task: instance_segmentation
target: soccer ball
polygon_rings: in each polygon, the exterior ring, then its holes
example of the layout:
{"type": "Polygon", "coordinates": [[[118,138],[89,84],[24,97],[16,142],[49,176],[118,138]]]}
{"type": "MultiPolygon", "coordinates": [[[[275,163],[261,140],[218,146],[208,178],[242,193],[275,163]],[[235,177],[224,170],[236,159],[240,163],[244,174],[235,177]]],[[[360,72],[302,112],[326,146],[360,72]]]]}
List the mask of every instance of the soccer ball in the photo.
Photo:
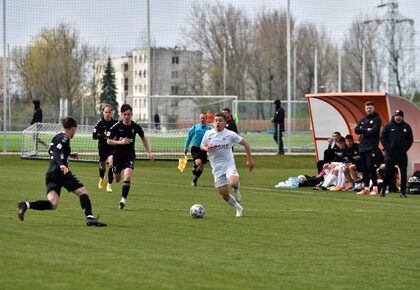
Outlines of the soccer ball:
{"type": "Polygon", "coordinates": [[[190,216],[191,214],[192,218],[197,219],[203,218],[205,213],[205,210],[203,206],[199,204],[194,204],[190,209],[190,216]]]}

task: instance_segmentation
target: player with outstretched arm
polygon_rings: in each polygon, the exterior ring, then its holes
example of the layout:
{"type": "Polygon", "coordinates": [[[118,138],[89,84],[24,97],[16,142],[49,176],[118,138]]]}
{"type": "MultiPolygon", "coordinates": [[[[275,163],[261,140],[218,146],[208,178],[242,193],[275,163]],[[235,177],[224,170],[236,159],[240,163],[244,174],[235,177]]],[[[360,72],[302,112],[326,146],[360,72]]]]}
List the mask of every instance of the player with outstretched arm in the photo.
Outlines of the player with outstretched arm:
{"type": "Polygon", "coordinates": [[[18,202],[17,206],[18,208],[18,218],[23,222],[25,213],[28,209],[39,210],[53,210],[57,208],[59,203],[61,190],[62,187],[75,193],[79,197],[81,206],[85,214],[87,226],[96,226],[101,227],[107,225],[100,222],[92,215],[92,208],[88,193],[86,189],[80,181],[68,168],[68,159],[71,157],[77,159],[78,157],[78,153],[71,153],[70,141],[76,133],[77,127],[76,121],[70,117],[66,117],[61,120],[63,128],[63,132],[56,135],[52,140],[49,152],[51,159],[46,175],[47,200],[40,200],[32,202],[18,202]]]}
{"type": "Polygon", "coordinates": [[[212,168],[212,173],[214,177],[215,185],[219,193],[228,204],[236,209],[236,216],[239,217],[243,215],[243,208],[239,203],[241,199],[239,176],[236,166],[232,149],[232,144],[237,143],[244,146],[247,158],[247,166],[250,172],[252,171],[254,166],[249,143],[235,132],[225,129],[227,120],[222,111],[215,114],[214,123],[214,128],[206,132],[203,138],[200,148],[208,153],[209,160],[212,168]],[[229,194],[229,185],[234,189],[235,197],[229,194]]]}
{"type": "Polygon", "coordinates": [[[121,115],[121,119],[119,122],[115,123],[108,133],[107,143],[110,145],[115,145],[113,164],[113,170],[115,181],[118,183],[121,179],[121,173],[124,169],[124,182],[122,188],[122,196],[118,207],[122,210],[125,206],[128,195],[130,189],[132,173],[134,169],[136,155],[135,154],[135,139],[137,134],[139,135],[150,159],[153,160],[154,158],[147,139],[141,126],[132,120],[132,107],[128,104],[123,104],[120,109],[121,115]]]}

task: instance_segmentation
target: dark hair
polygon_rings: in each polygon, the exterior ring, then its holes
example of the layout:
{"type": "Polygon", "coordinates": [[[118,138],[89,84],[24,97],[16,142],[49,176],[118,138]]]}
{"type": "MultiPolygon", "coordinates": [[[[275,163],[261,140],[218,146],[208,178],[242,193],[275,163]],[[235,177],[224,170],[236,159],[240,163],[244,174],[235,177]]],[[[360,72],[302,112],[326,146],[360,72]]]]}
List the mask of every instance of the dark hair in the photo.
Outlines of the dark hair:
{"type": "Polygon", "coordinates": [[[122,113],[128,110],[130,110],[132,113],[132,107],[128,104],[123,104],[121,107],[120,112],[122,113]]]}
{"type": "Polygon", "coordinates": [[[226,121],[227,120],[225,114],[222,112],[218,112],[214,114],[214,117],[223,117],[224,121],[226,121]]]}
{"type": "Polygon", "coordinates": [[[345,139],[348,140],[353,140],[354,139],[352,135],[350,134],[349,134],[345,136],[345,139]]]}
{"type": "Polygon", "coordinates": [[[70,128],[76,127],[77,129],[77,123],[75,119],[71,117],[64,117],[62,118],[61,119],[61,123],[64,129],[72,129],[70,128]]]}
{"type": "Polygon", "coordinates": [[[367,101],[367,103],[366,101],[364,105],[367,106],[374,106],[374,102],[372,101],[367,101]]]}
{"type": "Polygon", "coordinates": [[[343,137],[341,137],[338,139],[338,143],[341,143],[346,141],[347,140],[343,137]]]}
{"type": "Polygon", "coordinates": [[[221,110],[223,111],[227,111],[230,115],[230,109],[227,107],[226,107],[221,110]]]}
{"type": "Polygon", "coordinates": [[[334,134],[332,135],[337,135],[341,136],[341,133],[337,131],[332,133],[334,134]]]}
{"type": "Polygon", "coordinates": [[[33,100],[32,102],[34,106],[35,110],[36,109],[40,108],[40,101],[36,99],[37,100],[33,100]]]}

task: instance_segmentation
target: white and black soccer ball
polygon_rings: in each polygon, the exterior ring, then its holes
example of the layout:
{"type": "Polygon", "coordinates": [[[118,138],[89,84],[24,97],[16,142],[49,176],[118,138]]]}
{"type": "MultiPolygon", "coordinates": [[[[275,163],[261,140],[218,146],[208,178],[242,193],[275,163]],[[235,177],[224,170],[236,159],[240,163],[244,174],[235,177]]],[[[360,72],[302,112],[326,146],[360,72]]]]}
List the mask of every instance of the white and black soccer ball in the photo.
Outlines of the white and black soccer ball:
{"type": "Polygon", "coordinates": [[[199,204],[194,204],[190,209],[190,214],[192,218],[197,219],[203,218],[205,213],[205,210],[203,206],[199,204]]]}

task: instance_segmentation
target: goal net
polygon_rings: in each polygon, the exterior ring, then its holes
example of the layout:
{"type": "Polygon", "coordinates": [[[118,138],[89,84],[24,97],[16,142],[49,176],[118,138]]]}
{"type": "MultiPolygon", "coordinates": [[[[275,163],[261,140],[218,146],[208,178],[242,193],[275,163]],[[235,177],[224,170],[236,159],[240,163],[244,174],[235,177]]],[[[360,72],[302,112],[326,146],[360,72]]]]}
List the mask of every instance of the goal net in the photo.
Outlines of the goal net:
{"type": "MultiPolygon", "coordinates": [[[[29,127],[22,132],[22,146],[21,157],[27,159],[49,159],[48,148],[53,137],[58,133],[62,131],[62,127],[60,124],[38,123],[29,127]]],[[[166,130],[167,131],[144,128],[143,129],[154,154],[156,159],[176,159],[183,155],[183,147],[189,128],[166,130]]],[[[84,161],[96,161],[99,159],[97,146],[98,142],[91,137],[95,126],[87,125],[78,125],[77,132],[71,141],[72,152],[79,152],[79,160],[84,161]]],[[[136,157],[140,159],[148,158],[147,154],[139,137],[137,135],[136,142],[136,157]]]]}
{"type": "Polygon", "coordinates": [[[199,114],[204,112],[205,113],[209,111],[213,114],[227,107],[233,110],[233,103],[237,100],[237,96],[191,96],[171,95],[165,96],[159,95],[151,96],[152,110],[152,115],[158,114],[160,118],[160,130],[165,131],[175,129],[189,128],[190,127],[199,120],[199,114]]]}

